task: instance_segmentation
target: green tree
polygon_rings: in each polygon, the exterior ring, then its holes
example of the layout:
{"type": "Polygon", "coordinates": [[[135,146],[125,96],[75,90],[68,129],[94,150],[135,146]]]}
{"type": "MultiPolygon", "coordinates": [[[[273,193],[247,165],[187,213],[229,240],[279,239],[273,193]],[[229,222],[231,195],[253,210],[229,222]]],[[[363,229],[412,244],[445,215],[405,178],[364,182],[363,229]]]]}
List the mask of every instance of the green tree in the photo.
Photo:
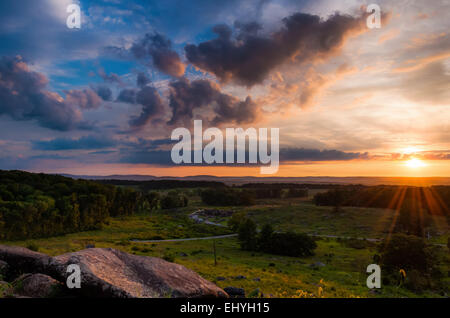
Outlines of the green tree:
{"type": "Polygon", "coordinates": [[[246,218],[246,214],[244,211],[240,211],[238,212],[234,212],[228,220],[227,225],[228,223],[228,227],[234,232],[237,232],[241,223],[246,218]]]}
{"type": "Polygon", "coordinates": [[[272,239],[274,231],[272,225],[268,224],[266,224],[262,227],[261,231],[258,236],[258,245],[260,250],[265,251],[271,251],[272,249],[272,239]]]}
{"type": "Polygon", "coordinates": [[[416,236],[403,234],[393,234],[390,240],[386,240],[380,247],[381,255],[381,266],[385,269],[386,273],[392,277],[397,277],[400,270],[406,271],[407,288],[409,286],[413,289],[418,288],[419,281],[422,288],[428,287],[433,279],[437,282],[442,275],[438,266],[439,261],[434,247],[427,244],[424,239],[416,236]],[[416,273],[413,275],[408,275],[411,273],[416,273]]]}
{"type": "Polygon", "coordinates": [[[238,231],[238,239],[240,243],[242,249],[251,251],[257,249],[257,227],[255,223],[250,219],[246,218],[240,223],[238,231]]]}

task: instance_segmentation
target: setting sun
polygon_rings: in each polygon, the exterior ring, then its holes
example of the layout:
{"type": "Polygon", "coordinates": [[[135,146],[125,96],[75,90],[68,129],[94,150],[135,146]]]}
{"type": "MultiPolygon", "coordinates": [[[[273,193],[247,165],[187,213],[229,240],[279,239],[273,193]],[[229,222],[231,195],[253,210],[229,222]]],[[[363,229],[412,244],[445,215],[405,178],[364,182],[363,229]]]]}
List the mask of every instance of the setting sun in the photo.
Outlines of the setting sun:
{"type": "Polygon", "coordinates": [[[421,160],[416,158],[412,158],[406,162],[406,165],[411,168],[419,168],[424,167],[427,165],[421,160]]]}

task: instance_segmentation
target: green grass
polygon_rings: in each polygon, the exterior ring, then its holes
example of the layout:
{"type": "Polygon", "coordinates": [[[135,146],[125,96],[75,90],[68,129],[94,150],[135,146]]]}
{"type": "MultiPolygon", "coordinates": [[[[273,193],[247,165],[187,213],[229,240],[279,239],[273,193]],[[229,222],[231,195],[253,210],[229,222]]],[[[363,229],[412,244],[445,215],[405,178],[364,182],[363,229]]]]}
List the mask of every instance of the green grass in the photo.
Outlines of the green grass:
{"type": "MultiPolygon", "coordinates": [[[[193,223],[186,215],[204,206],[194,197],[191,201],[189,207],[176,211],[161,211],[121,218],[111,218],[108,224],[101,230],[77,233],[57,237],[1,243],[5,244],[27,246],[31,244],[39,247],[39,251],[51,255],[57,255],[84,249],[87,244],[93,244],[97,247],[109,247],[119,249],[133,254],[160,257],[183,265],[197,272],[203,277],[214,282],[222,288],[229,286],[244,288],[248,294],[258,288],[266,297],[441,297],[440,293],[429,291],[414,293],[401,287],[385,286],[377,293],[371,292],[366,286],[366,266],[373,263],[372,258],[376,251],[376,244],[364,242],[366,248],[353,248],[350,241],[324,238],[317,241],[318,247],[314,256],[305,258],[288,257],[241,250],[236,238],[218,239],[216,243],[218,265],[214,265],[212,240],[178,242],[144,243],[130,242],[130,239],[163,239],[197,237],[226,234],[230,232],[225,228],[193,223]],[[326,266],[314,269],[310,264],[322,261],[326,266]],[[244,275],[247,279],[236,279],[236,275],[244,275]],[[217,280],[222,276],[226,280],[217,280]]],[[[383,237],[392,221],[393,212],[388,210],[359,208],[344,208],[341,214],[335,215],[330,207],[317,207],[303,199],[287,200],[265,200],[252,207],[239,207],[234,210],[245,210],[260,226],[265,223],[272,223],[277,230],[357,237],[383,237]]],[[[443,258],[443,269],[449,272],[447,247],[441,247],[443,258]]],[[[439,242],[444,240],[440,237],[432,239],[439,242]]],[[[220,222],[227,223],[223,218],[220,222]]]]}
{"type": "Polygon", "coordinates": [[[270,223],[278,230],[286,231],[291,230],[311,234],[334,235],[356,237],[379,238],[384,236],[393,220],[394,211],[385,209],[344,207],[341,212],[337,214],[333,212],[333,208],[317,206],[308,202],[297,203],[299,204],[288,205],[255,207],[248,209],[248,213],[259,224],[270,223]]]}

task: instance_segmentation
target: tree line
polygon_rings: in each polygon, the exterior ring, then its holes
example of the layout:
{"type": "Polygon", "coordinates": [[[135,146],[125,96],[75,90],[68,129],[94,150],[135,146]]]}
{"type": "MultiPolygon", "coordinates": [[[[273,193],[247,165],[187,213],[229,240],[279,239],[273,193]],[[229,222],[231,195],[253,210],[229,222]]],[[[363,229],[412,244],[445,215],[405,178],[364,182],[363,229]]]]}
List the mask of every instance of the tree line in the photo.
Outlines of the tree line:
{"type": "Polygon", "coordinates": [[[431,225],[433,216],[444,216],[449,223],[450,219],[450,186],[419,187],[399,186],[343,186],[341,187],[332,189],[326,192],[316,194],[313,199],[316,205],[321,206],[333,206],[336,213],[339,213],[342,207],[347,206],[360,207],[383,208],[393,209],[397,211],[394,231],[422,237],[426,236],[426,229],[431,225]]]}
{"type": "Polygon", "coordinates": [[[0,171],[0,240],[13,240],[53,236],[82,231],[100,229],[105,223],[109,217],[115,217],[131,215],[138,211],[162,208],[168,209],[182,207],[188,204],[188,198],[174,190],[162,196],[159,192],[147,192],[137,191],[128,187],[121,187],[85,180],[78,180],[57,175],[37,174],[20,171],[0,171]]]}
{"type": "Polygon", "coordinates": [[[209,188],[199,192],[203,203],[214,206],[247,206],[255,204],[255,199],[270,199],[293,198],[300,198],[308,196],[308,189],[292,188],[288,188],[287,191],[281,187],[241,188],[225,187],[227,188],[209,188]]]}

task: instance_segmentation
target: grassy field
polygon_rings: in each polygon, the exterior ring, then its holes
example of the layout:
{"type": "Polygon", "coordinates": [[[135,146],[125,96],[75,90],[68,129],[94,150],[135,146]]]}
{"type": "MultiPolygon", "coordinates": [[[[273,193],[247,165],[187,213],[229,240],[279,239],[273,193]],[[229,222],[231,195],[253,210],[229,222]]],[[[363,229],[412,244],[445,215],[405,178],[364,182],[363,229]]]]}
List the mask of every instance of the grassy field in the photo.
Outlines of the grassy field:
{"type": "MultiPolygon", "coordinates": [[[[101,230],[77,233],[58,237],[2,243],[26,246],[38,246],[40,252],[55,255],[84,249],[87,244],[93,244],[97,247],[111,247],[135,254],[159,257],[181,264],[197,272],[205,278],[214,282],[221,287],[231,286],[244,288],[247,294],[252,296],[263,295],[267,297],[442,297],[439,293],[428,291],[417,294],[403,288],[394,286],[383,286],[378,292],[370,291],[366,286],[366,265],[373,263],[372,258],[376,251],[376,243],[363,241],[355,247],[346,240],[331,238],[321,238],[317,240],[318,247],[314,256],[305,258],[289,257],[242,251],[236,238],[216,239],[217,265],[214,265],[213,240],[174,242],[144,243],[131,242],[132,239],[152,240],[211,236],[231,233],[228,229],[214,226],[194,223],[186,216],[202,206],[197,197],[192,197],[189,207],[177,211],[157,212],[121,218],[111,218],[108,224],[101,230]],[[311,266],[319,262],[326,266],[311,266]],[[238,279],[239,274],[246,278],[238,279]]],[[[290,230],[312,234],[375,238],[382,238],[392,221],[393,212],[388,210],[357,208],[345,208],[336,216],[329,207],[316,207],[308,201],[298,199],[287,202],[283,200],[264,200],[252,207],[234,209],[244,210],[260,225],[271,222],[277,230],[290,230]]],[[[443,268],[449,271],[447,247],[440,247],[443,258],[443,268]]],[[[448,235],[448,231],[441,236],[433,239],[438,242],[443,242],[448,235]]],[[[227,219],[210,219],[225,224],[227,219]]]]}

